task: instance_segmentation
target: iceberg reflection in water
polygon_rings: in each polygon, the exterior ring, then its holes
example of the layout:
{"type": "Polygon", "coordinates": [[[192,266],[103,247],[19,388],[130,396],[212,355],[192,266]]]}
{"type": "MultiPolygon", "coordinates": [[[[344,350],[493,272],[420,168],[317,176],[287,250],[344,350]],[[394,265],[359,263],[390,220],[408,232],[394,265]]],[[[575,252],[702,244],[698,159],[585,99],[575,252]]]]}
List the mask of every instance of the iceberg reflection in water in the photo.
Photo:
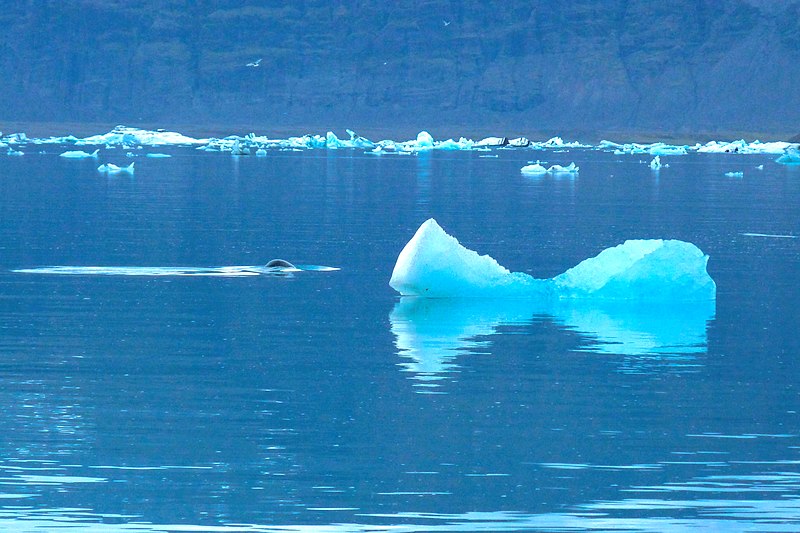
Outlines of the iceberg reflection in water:
{"type": "Polygon", "coordinates": [[[399,354],[408,360],[401,365],[421,382],[436,382],[457,369],[456,359],[459,354],[487,349],[492,343],[484,337],[496,334],[501,326],[525,325],[530,326],[543,321],[552,321],[560,327],[584,338],[577,351],[625,356],[620,369],[624,372],[648,372],[667,365],[672,370],[683,370],[696,365],[696,356],[707,351],[706,323],[715,317],[715,304],[714,300],[686,303],[650,303],[586,300],[565,300],[549,303],[523,299],[502,298],[494,299],[458,298],[434,299],[403,296],[388,316],[399,354]]]}

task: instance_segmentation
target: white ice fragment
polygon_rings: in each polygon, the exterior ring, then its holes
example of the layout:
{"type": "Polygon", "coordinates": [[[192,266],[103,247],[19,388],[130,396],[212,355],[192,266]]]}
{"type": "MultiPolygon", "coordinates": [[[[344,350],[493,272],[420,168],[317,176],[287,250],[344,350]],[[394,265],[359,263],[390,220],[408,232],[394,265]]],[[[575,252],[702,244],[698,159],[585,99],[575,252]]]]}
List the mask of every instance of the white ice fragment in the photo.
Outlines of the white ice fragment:
{"type": "Polygon", "coordinates": [[[663,166],[660,159],[660,156],[656,155],[653,159],[649,164],[650,168],[654,170],[658,170],[659,169],[663,166]]]}
{"type": "Polygon", "coordinates": [[[11,147],[9,145],[7,153],[8,156],[21,156],[25,154],[21,151],[15,150],[11,147]]]}
{"type": "Polygon", "coordinates": [[[171,155],[163,153],[150,153],[146,154],[146,157],[151,158],[168,158],[172,157],[171,155]]]}
{"type": "Polygon", "coordinates": [[[99,149],[91,153],[88,153],[84,151],[66,151],[60,154],[60,158],[61,157],[72,159],[97,158],[99,154],[99,149]]]}
{"type": "Polygon", "coordinates": [[[135,163],[131,163],[130,165],[122,167],[116,165],[111,163],[105,163],[107,164],[100,165],[97,170],[101,173],[112,174],[119,174],[123,173],[132,174],[134,173],[134,167],[135,163]]]}
{"type": "Polygon", "coordinates": [[[650,146],[648,152],[652,155],[656,156],[669,155],[687,155],[687,146],[679,146],[671,145],[663,143],[655,143],[650,146]]]}
{"type": "Polygon", "coordinates": [[[375,147],[375,143],[366,138],[356,134],[353,130],[348,129],[345,131],[349,134],[350,138],[346,145],[347,147],[352,148],[370,149],[375,147]]]}
{"type": "Polygon", "coordinates": [[[474,147],[497,147],[506,146],[508,143],[508,139],[505,137],[488,137],[474,143],[474,147]]]}
{"type": "Polygon", "coordinates": [[[743,178],[745,174],[741,171],[729,171],[731,172],[727,172],[724,174],[726,177],[735,178],[743,178]]]}
{"type": "Polygon", "coordinates": [[[558,174],[577,174],[580,168],[573,162],[566,166],[557,165],[553,165],[547,168],[542,165],[540,161],[536,161],[535,163],[527,165],[521,168],[521,173],[530,176],[541,176],[547,174],[557,175],[558,174]]]}
{"type": "Polygon", "coordinates": [[[579,166],[576,166],[574,161],[565,167],[560,165],[552,165],[548,170],[549,173],[554,174],[577,174],[579,170],[579,166]]]}
{"type": "Polygon", "coordinates": [[[512,139],[508,140],[508,145],[514,147],[527,147],[531,144],[530,143],[529,139],[525,137],[520,137],[512,139]]]}
{"type": "Polygon", "coordinates": [[[457,240],[445,232],[434,219],[430,219],[421,225],[414,236],[400,253],[391,277],[390,285],[403,295],[414,295],[430,297],[512,295],[518,293],[522,285],[534,280],[526,274],[513,274],[487,255],[480,256],[475,252],[461,246],[457,240]]]}
{"type": "Polygon", "coordinates": [[[326,140],[325,144],[326,148],[331,149],[335,149],[342,148],[343,144],[333,132],[328,131],[326,136],[326,140]]]}
{"type": "Polygon", "coordinates": [[[512,273],[500,265],[489,255],[481,255],[460,245],[456,239],[445,232],[432,218],[422,224],[400,253],[391,276],[390,285],[403,296],[446,297],[519,297],[553,300],[568,298],[590,298],[620,300],[706,300],[715,298],[716,287],[706,270],[708,258],[693,244],[675,240],[630,240],[616,247],[610,248],[551,279],[538,279],[524,273],[512,273]]]}
{"type": "Polygon", "coordinates": [[[453,139],[449,139],[435,143],[434,148],[438,150],[449,150],[453,151],[462,150],[470,150],[478,144],[473,141],[462,137],[457,141],[453,139]]]}
{"type": "Polygon", "coordinates": [[[267,155],[267,150],[264,149],[264,148],[260,148],[256,151],[255,155],[258,157],[266,157],[267,155]]]}
{"type": "Polygon", "coordinates": [[[249,155],[250,151],[249,147],[243,145],[238,138],[233,141],[231,148],[231,155],[236,156],[249,155]]]}

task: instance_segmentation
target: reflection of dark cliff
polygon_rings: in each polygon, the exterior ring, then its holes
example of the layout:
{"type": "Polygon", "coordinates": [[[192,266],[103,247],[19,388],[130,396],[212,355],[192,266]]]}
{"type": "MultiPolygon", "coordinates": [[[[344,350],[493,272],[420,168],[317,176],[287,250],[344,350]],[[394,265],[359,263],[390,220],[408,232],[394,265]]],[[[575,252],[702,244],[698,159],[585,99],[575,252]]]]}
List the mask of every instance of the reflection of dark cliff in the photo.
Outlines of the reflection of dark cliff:
{"type": "Polygon", "coordinates": [[[800,110],[800,0],[716,0],[665,2],[592,1],[462,2],[451,0],[416,0],[407,2],[295,0],[290,2],[154,0],[139,2],[99,0],[54,1],[10,0],[0,14],[0,120],[157,122],[162,123],[245,123],[273,127],[299,125],[322,129],[352,126],[358,129],[450,126],[465,132],[487,128],[588,133],[620,130],[686,133],[724,131],[796,133],[800,110]],[[245,65],[263,57],[259,68],[245,65]]]}

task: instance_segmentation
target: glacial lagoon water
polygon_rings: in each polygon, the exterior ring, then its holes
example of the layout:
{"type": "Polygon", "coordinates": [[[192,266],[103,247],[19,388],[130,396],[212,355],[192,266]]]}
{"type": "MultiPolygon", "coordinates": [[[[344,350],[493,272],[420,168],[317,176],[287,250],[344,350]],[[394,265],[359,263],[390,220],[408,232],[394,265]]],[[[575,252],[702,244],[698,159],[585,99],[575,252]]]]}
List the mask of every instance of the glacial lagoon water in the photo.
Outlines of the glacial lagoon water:
{"type": "Polygon", "coordinates": [[[172,158],[137,158],[135,175],[99,175],[98,162],[129,164],[123,150],[109,150],[98,161],[59,158],[70,147],[51,145],[0,161],[0,529],[14,531],[684,531],[797,531],[800,527],[800,307],[797,302],[800,250],[800,168],[774,164],[775,155],[699,154],[661,158],[670,166],[651,171],[650,157],[586,150],[504,150],[373,156],[360,150],[271,152],[265,157],[237,157],[182,148],[158,148],[172,158]],[[652,306],[581,302],[545,307],[526,300],[403,300],[387,285],[397,255],[422,221],[432,217],[467,247],[490,255],[511,270],[548,278],[628,238],[672,238],[693,242],[710,256],[708,271],[717,283],[717,302],[652,306]],[[79,267],[191,268],[262,265],[277,256],[298,264],[337,266],[339,271],[240,276],[92,275],[79,267]],[[581,167],[577,175],[524,176],[519,168],[534,160],[581,167]],[[39,267],[78,267],[74,272],[14,272],[39,267]]]}

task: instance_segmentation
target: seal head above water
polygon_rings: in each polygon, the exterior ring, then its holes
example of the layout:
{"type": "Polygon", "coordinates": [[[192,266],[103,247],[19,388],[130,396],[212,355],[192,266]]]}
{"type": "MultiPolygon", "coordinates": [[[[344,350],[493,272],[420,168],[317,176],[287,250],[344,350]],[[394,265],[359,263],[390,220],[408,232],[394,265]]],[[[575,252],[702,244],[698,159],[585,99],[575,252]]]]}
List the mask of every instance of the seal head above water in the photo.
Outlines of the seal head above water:
{"type": "Polygon", "coordinates": [[[282,259],[273,259],[266,264],[265,267],[268,268],[282,269],[285,268],[292,268],[292,269],[296,268],[294,265],[287,261],[282,259]]]}

